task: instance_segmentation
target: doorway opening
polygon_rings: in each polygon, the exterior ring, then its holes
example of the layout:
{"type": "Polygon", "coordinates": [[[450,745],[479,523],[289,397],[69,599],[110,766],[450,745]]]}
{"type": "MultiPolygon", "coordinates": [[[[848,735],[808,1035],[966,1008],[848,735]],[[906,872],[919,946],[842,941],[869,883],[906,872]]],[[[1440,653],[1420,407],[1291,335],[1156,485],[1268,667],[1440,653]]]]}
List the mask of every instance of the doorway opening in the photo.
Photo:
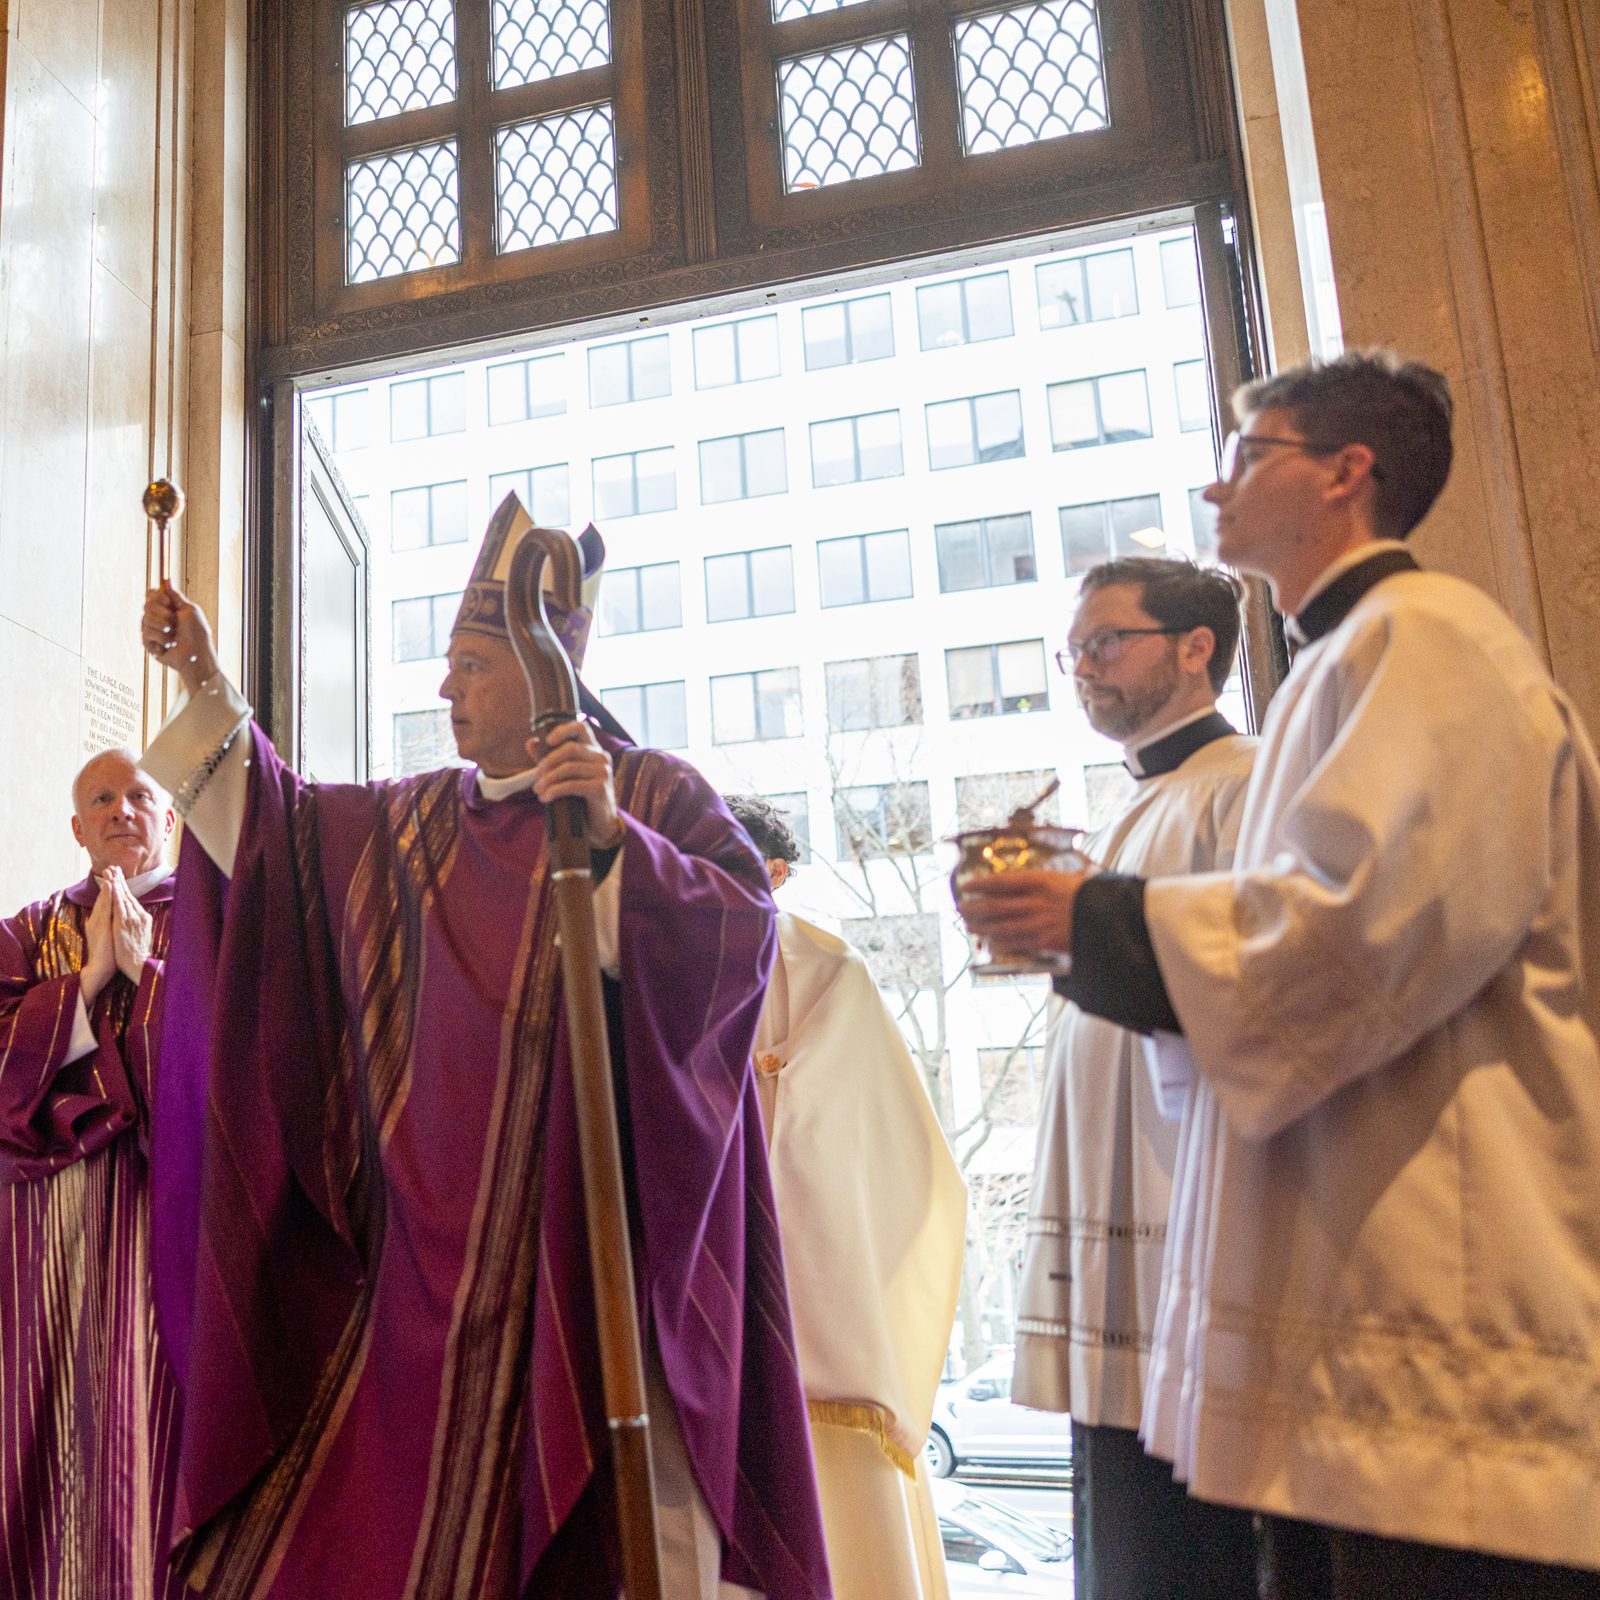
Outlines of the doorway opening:
{"type": "MultiPolygon", "coordinates": [[[[600,528],[609,553],[583,677],[639,742],[683,754],[723,792],[759,792],[786,811],[806,851],[781,906],[841,934],[864,951],[921,1068],[972,1191],[967,1268],[948,1369],[953,1377],[1008,1363],[1043,1071],[1048,992],[1044,979],[974,979],[938,842],[959,829],[999,820],[1060,777],[1050,819],[1093,828],[1117,810],[1129,784],[1117,746],[1093,732],[1056,666],[1083,570],[1114,555],[1216,556],[1211,516],[1199,493],[1215,474],[1214,399],[1193,226],[1171,217],[770,293],[384,376],[373,374],[302,394],[306,459],[326,459],[364,541],[366,595],[357,629],[366,767],[340,776],[400,776],[456,760],[447,713],[437,695],[451,623],[490,512],[512,490],[540,524],[600,528]]],[[[997,1392],[987,1449],[1065,1469],[1066,1419],[1024,1412],[997,1392]]],[[[1222,709],[1245,727],[1244,691],[1236,675],[1222,709]]],[[[324,693],[312,664],[307,705],[324,693]]]]}

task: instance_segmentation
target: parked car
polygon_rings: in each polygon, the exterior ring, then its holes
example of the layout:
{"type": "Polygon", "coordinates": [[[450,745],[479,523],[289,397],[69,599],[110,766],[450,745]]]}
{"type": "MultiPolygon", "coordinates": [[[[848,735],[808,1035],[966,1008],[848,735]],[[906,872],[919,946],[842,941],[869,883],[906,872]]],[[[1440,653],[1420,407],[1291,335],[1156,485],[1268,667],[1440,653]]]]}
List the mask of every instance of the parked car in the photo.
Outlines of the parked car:
{"type": "Polygon", "coordinates": [[[1071,1600],[1071,1537],[1039,1520],[1005,1506],[996,1499],[959,1483],[946,1481],[933,1484],[934,1503],[938,1516],[952,1600],[991,1596],[1017,1600],[1071,1600]]]}
{"type": "Polygon", "coordinates": [[[1064,1414],[1036,1411],[1011,1402],[1013,1352],[1005,1347],[961,1379],[942,1383],[936,1398],[927,1449],[930,1472],[936,1477],[947,1478],[964,1464],[1012,1465],[1070,1470],[1070,1419],[1064,1414]]]}

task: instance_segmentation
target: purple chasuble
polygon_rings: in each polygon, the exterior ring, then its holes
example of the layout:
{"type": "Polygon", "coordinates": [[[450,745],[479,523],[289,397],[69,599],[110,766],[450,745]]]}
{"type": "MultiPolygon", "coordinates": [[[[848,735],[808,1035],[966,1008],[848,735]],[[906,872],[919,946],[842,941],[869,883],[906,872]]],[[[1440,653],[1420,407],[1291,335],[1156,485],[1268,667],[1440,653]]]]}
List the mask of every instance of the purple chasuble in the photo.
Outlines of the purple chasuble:
{"type": "Polygon", "coordinates": [[[89,1011],[97,1049],[67,1064],[86,946],[85,925],[100,890],[92,878],[0,922],[0,1595],[46,1600],[178,1600],[184,1591],[164,1562],[177,1465],[177,1390],[154,1328],[147,1170],[148,1108],[163,999],[163,961],[171,919],[173,879],[155,885],[140,898],[153,920],[152,954],[137,985],[116,973],[89,1011]]]}
{"type": "MultiPolygon", "coordinates": [[[[172,985],[155,1158],[156,1293],[186,1401],[176,1532],[181,1567],[207,1596],[323,1600],[614,1596],[609,1467],[542,809],[529,793],[487,803],[471,773],[452,770],[368,787],[303,784],[256,728],[245,824],[229,881],[187,840],[169,965],[172,985]]],[[[724,1537],[724,1576],[780,1600],[826,1597],[828,1583],[779,1246],[748,1058],[774,945],[774,915],[760,862],[703,779],[683,762],[608,739],[629,834],[621,858],[621,985],[608,984],[642,1305],[679,1412],[691,1465],[724,1537]]]]}

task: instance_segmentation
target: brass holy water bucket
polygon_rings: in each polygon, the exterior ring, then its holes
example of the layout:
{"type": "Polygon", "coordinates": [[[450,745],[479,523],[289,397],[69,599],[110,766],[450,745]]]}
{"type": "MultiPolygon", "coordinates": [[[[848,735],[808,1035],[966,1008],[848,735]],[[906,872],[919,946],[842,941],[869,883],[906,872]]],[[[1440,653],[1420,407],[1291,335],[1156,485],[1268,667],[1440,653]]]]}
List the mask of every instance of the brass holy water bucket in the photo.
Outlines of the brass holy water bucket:
{"type": "MultiPolygon", "coordinates": [[[[1002,826],[967,830],[951,838],[960,855],[950,878],[958,908],[965,890],[976,881],[1001,873],[1024,869],[1069,872],[1083,871],[1090,863],[1078,847],[1085,830],[1034,821],[1033,806],[1018,809],[1002,826]]],[[[979,976],[1061,975],[1070,970],[1070,955],[1066,950],[1004,951],[990,949],[971,970],[979,976]]]]}

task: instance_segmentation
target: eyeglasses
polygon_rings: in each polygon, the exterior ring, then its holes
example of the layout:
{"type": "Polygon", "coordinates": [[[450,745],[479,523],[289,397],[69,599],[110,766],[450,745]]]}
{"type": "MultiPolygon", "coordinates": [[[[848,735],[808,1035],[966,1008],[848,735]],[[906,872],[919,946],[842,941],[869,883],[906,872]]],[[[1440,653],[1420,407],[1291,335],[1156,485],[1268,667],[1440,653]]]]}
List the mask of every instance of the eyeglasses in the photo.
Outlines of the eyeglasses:
{"type": "MultiPolygon", "coordinates": [[[[1295,449],[1314,456],[1330,455],[1342,449],[1344,445],[1260,434],[1244,434],[1236,431],[1229,434],[1224,443],[1218,479],[1229,484],[1235,482],[1255,459],[1253,451],[1275,447],[1295,449]]],[[[1373,480],[1382,480],[1383,471],[1374,463],[1369,470],[1373,480]]]]}
{"type": "Polygon", "coordinates": [[[1082,641],[1070,644],[1055,653],[1055,661],[1062,674],[1070,674],[1081,658],[1087,658],[1094,666],[1108,666],[1114,664],[1123,654],[1125,639],[1144,636],[1171,636],[1190,632],[1189,628],[1167,627],[1144,628],[1109,628],[1099,630],[1082,641]]]}

